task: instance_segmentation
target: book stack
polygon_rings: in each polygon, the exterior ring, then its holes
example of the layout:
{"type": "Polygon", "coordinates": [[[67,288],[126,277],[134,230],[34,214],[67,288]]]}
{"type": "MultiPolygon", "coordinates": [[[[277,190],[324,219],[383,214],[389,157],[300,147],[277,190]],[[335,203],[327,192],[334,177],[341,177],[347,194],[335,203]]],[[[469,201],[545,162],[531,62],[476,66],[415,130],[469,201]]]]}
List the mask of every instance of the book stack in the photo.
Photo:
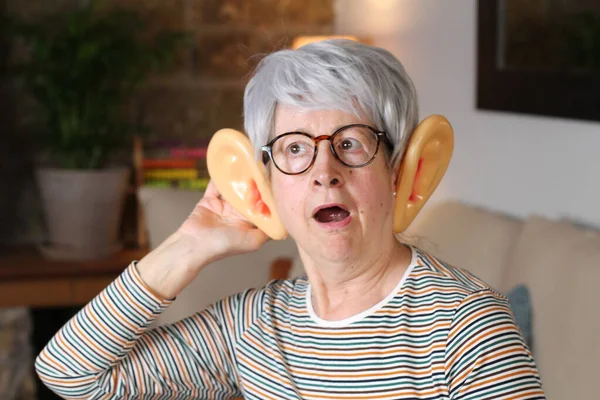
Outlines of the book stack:
{"type": "Polygon", "coordinates": [[[195,190],[205,190],[209,181],[209,177],[206,165],[206,145],[189,147],[179,146],[173,147],[156,144],[143,152],[146,153],[142,163],[144,178],[144,186],[177,188],[195,190]]]}

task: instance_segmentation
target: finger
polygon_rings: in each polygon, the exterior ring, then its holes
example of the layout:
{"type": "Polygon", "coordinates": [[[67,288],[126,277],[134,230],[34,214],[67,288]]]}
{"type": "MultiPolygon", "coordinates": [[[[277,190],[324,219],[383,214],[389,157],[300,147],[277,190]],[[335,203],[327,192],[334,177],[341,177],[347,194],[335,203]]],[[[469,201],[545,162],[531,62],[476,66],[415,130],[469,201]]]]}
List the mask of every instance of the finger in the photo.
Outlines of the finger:
{"type": "Polygon", "coordinates": [[[222,197],[215,184],[212,178],[209,182],[205,191],[205,197],[210,197],[217,198],[221,199],[222,197]]]}
{"type": "Polygon", "coordinates": [[[244,214],[239,211],[234,207],[225,199],[223,197],[216,187],[213,180],[210,180],[205,193],[206,199],[215,198],[222,202],[223,208],[223,214],[227,215],[228,214],[231,216],[244,221],[247,222],[250,226],[255,227],[255,226],[244,214]]]}

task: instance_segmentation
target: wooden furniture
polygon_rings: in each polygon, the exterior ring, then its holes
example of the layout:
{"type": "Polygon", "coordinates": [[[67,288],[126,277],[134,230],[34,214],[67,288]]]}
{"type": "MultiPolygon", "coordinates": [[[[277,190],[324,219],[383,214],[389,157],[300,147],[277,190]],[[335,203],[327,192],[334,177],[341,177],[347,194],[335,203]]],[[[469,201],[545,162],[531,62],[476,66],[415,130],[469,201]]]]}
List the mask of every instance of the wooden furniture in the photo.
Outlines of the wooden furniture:
{"type": "Polygon", "coordinates": [[[270,268],[270,281],[275,279],[280,280],[284,280],[288,278],[289,273],[292,266],[292,259],[285,257],[276,259],[271,263],[270,268]]]}
{"type": "MultiPolygon", "coordinates": [[[[148,249],[126,249],[107,259],[90,261],[55,261],[44,259],[33,247],[23,247],[0,251],[0,308],[21,306],[34,307],[66,307],[84,305],[115,279],[133,260],[139,260],[147,254],[148,249]]],[[[273,261],[270,267],[270,279],[285,279],[291,267],[291,260],[287,258],[280,258],[273,261]]]]}
{"type": "Polygon", "coordinates": [[[17,306],[38,307],[51,307],[84,305],[89,301],[112,281],[134,260],[139,260],[147,253],[147,249],[126,249],[106,259],[90,261],[56,261],[44,259],[34,247],[21,247],[0,250],[0,307],[13,307],[17,306]]]}

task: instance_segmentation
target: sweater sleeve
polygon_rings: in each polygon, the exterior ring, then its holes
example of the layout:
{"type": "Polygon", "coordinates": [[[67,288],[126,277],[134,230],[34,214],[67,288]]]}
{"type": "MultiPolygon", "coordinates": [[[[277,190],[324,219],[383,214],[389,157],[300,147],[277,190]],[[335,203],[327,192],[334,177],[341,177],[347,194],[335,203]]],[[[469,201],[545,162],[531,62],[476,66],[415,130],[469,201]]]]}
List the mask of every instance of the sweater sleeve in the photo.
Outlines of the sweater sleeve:
{"type": "Polygon", "coordinates": [[[483,290],[466,296],[456,309],[447,340],[445,359],[445,369],[450,391],[450,398],[454,400],[475,399],[479,400],[508,398],[515,399],[545,399],[539,375],[535,363],[518,330],[506,299],[492,290],[483,290]]]}
{"type": "Polygon", "coordinates": [[[58,331],[38,356],[35,365],[37,373],[45,384],[58,395],[68,399],[121,399],[125,398],[180,399],[188,398],[225,399],[241,395],[238,383],[233,353],[235,338],[239,332],[239,327],[235,326],[240,301],[250,301],[252,296],[232,296],[194,315],[174,324],[150,330],[149,326],[172,302],[158,297],[145,285],[137,271],[134,263],[58,331]]]}

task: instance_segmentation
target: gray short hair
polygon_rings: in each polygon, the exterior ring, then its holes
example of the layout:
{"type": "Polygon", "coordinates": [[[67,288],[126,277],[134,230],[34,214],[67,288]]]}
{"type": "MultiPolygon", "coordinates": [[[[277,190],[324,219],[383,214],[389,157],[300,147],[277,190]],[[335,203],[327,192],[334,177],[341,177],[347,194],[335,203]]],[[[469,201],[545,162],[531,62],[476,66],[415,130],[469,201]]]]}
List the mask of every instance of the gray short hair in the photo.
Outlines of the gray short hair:
{"type": "Polygon", "coordinates": [[[357,115],[362,111],[379,129],[386,131],[393,146],[390,161],[390,166],[397,167],[411,133],[418,123],[418,101],[415,87],[400,61],[388,51],[349,40],[331,39],[306,45],[297,50],[282,50],[272,53],[261,60],[246,87],[244,95],[244,126],[256,152],[256,158],[260,159],[260,147],[272,139],[276,105],[283,104],[310,110],[325,109],[337,109],[357,115]]]}

